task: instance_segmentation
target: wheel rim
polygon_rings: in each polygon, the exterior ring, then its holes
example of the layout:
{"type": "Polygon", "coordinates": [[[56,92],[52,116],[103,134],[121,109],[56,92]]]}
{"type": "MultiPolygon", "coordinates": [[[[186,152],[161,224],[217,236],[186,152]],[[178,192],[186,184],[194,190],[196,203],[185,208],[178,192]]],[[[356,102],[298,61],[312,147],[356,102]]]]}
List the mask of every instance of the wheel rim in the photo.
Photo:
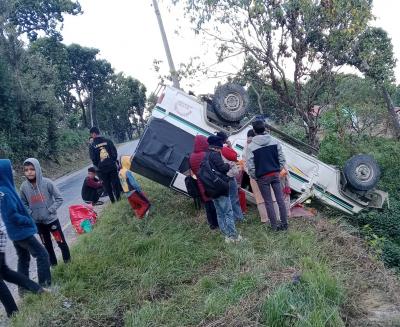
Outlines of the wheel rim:
{"type": "Polygon", "coordinates": [[[240,110],[240,109],[243,105],[243,101],[241,96],[237,93],[231,93],[227,95],[224,100],[224,105],[226,109],[232,112],[240,110]]]}
{"type": "Polygon", "coordinates": [[[355,172],[357,179],[361,181],[362,182],[367,182],[371,180],[373,176],[373,173],[372,168],[365,164],[362,164],[357,167],[355,172]]]}

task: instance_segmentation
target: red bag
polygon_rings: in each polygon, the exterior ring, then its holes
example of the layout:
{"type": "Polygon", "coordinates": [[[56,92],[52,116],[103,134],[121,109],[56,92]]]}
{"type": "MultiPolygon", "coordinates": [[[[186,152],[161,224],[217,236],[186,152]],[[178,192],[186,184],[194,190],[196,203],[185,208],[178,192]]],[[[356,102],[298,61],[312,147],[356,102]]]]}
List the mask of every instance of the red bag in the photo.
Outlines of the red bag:
{"type": "Polygon", "coordinates": [[[136,216],[140,219],[142,219],[150,208],[150,203],[149,201],[143,192],[134,192],[128,197],[128,201],[133,209],[136,216]]]}
{"type": "Polygon", "coordinates": [[[239,201],[242,212],[245,213],[247,212],[247,205],[246,194],[240,187],[238,191],[239,197],[239,201]]]}
{"type": "Polygon", "coordinates": [[[93,210],[93,206],[90,204],[82,204],[80,205],[73,205],[69,207],[69,211],[71,223],[75,229],[78,234],[80,234],[84,233],[84,231],[81,225],[81,223],[85,220],[89,220],[93,226],[96,223],[97,219],[97,213],[93,210]]]}

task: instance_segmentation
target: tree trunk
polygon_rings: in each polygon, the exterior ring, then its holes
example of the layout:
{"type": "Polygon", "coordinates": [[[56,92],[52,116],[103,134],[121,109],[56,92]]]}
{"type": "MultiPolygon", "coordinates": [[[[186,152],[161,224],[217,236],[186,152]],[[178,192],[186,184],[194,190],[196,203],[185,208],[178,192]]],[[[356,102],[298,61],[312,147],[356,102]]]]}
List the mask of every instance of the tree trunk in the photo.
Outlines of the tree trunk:
{"type": "Polygon", "coordinates": [[[85,107],[82,100],[80,93],[80,91],[77,91],[78,98],[80,107],[81,107],[82,111],[82,120],[83,126],[84,128],[88,127],[86,113],[85,107]]]}
{"type": "Polygon", "coordinates": [[[319,142],[317,137],[318,131],[318,127],[313,124],[309,124],[311,125],[307,126],[307,132],[308,144],[312,147],[316,149],[319,149],[319,142]]]}
{"type": "Polygon", "coordinates": [[[259,92],[256,89],[252,83],[251,86],[257,97],[257,101],[259,108],[260,114],[263,115],[264,113],[261,101],[261,97],[259,92]]]}
{"type": "Polygon", "coordinates": [[[382,85],[382,90],[383,94],[387,107],[390,116],[392,121],[393,130],[394,136],[398,139],[400,139],[400,120],[396,113],[394,105],[390,95],[386,87],[382,85]]]}

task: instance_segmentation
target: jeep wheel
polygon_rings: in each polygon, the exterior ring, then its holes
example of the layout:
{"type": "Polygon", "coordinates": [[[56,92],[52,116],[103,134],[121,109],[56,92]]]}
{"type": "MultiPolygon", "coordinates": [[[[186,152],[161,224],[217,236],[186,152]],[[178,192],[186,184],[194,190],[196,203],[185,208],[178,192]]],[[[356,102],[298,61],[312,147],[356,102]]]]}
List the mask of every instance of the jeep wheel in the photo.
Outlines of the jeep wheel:
{"type": "Polygon", "coordinates": [[[362,191],[366,191],[370,190],[375,187],[379,180],[380,176],[380,169],[377,163],[373,157],[369,155],[356,155],[351,158],[345,163],[344,170],[344,174],[349,184],[356,190],[362,191]]]}
{"type": "Polygon", "coordinates": [[[214,109],[217,115],[222,119],[229,122],[239,122],[245,115],[249,105],[249,99],[246,90],[241,86],[237,84],[229,83],[218,87],[215,92],[213,98],[213,103],[214,109]]]}

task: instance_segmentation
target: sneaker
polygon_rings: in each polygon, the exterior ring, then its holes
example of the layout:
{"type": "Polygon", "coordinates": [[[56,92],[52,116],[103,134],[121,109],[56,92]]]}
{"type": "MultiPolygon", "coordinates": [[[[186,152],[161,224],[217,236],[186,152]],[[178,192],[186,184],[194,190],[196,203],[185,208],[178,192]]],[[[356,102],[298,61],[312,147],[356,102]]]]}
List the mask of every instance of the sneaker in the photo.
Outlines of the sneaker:
{"type": "Polygon", "coordinates": [[[244,240],[242,236],[239,234],[238,235],[235,240],[235,242],[240,242],[244,240]]]}
{"type": "Polygon", "coordinates": [[[225,239],[225,243],[234,243],[235,241],[235,239],[231,237],[227,237],[226,235],[225,239]]]}

